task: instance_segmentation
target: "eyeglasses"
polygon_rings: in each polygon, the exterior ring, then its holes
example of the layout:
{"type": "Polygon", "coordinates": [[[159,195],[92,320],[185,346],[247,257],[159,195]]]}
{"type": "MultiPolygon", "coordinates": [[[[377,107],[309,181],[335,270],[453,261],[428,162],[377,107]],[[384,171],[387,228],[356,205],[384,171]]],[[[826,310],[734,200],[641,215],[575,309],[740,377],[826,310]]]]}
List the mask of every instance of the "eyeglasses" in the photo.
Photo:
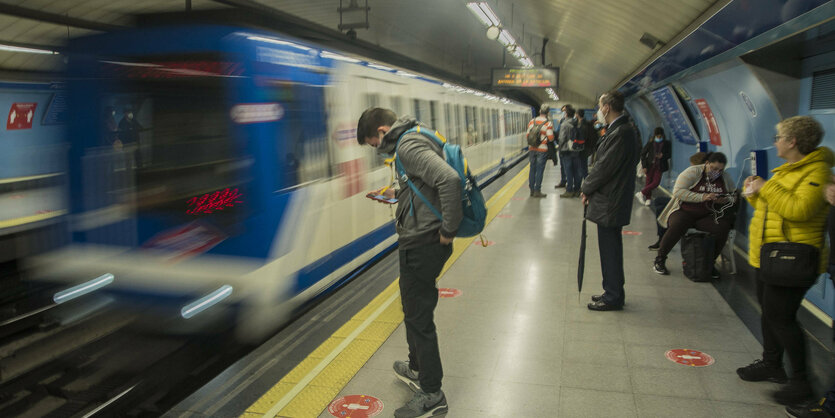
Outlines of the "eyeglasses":
{"type": "Polygon", "coordinates": [[[775,135],[774,137],[774,141],[775,143],[779,141],[781,139],[779,138],[784,138],[787,136],[781,135],[775,135]]]}

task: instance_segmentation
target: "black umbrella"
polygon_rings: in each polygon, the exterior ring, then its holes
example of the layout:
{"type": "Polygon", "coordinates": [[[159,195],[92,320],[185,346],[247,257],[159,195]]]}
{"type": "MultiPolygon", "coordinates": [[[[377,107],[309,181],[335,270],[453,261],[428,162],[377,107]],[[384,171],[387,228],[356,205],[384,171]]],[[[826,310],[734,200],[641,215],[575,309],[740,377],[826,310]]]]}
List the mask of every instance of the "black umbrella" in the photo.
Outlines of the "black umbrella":
{"type": "Polygon", "coordinates": [[[585,255],[586,249],[586,215],[587,207],[588,206],[584,205],[584,211],[581,232],[580,248],[578,266],[577,274],[578,290],[578,295],[582,290],[584,274],[585,255]]]}

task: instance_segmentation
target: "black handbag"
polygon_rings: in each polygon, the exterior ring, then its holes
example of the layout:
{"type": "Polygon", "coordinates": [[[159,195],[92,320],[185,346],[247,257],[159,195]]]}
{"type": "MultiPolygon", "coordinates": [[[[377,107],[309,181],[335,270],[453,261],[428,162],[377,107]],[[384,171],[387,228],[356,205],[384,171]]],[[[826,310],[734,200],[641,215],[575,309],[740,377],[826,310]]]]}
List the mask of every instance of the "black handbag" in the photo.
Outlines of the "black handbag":
{"type": "MultiPolygon", "coordinates": [[[[764,282],[771,285],[787,287],[808,287],[813,286],[819,275],[820,250],[813,245],[785,241],[762,244],[760,252],[760,273],[759,278],[764,282]]],[[[767,206],[763,222],[763,231],[762,240],[764,243],[767,215],[767,206]]]]}

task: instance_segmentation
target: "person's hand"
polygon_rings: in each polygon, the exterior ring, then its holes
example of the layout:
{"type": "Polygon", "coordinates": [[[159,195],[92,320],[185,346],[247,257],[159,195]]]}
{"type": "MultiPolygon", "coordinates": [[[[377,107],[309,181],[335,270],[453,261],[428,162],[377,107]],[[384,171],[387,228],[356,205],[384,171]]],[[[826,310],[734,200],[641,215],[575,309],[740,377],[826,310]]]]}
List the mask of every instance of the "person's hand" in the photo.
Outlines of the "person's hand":
{"type": "Polygon", "coordinates": [[[645,174],[647,173],[647,169],[646,168],[642,168],[642,173],[645,174]]]}
{"type": "Polygon", "coordinates": [[[717,202],[723,204],[727,203],[731,201],[731,198],[727,196],[722,196],[717,199],[717,202]]]}
{"type": "Polygon", "coordinates": [[[657,153],[656,152],[655,157],[659,159],[663,158],[663,154],[661,153],[657,153]]]}
{"type": "Polygon", "coordinates": [[[756,176],[749,184],[749,187],[745,190],[749,190],[750,195],[751,194],[755,194],[759,192],[764,185],[765,184],[765,180],[760,177],[756,176]]]}
{"type": "Polygon", "coordinates": [[[835,183],[829,183],[825,188],[824,192],[825,198],[830,205],[835,205],[835,183]]]}
{"type": "Polygon", "coordinates": [[[716,200],[719,196],[715,193],[708,193],[703,195],[703,201],[711,201],[716,200]]]}
{"type": "Polygon", "coordinates": [[[387,198],[388,199],[393,199],[395,196],[395,191],[394,189],[390,187],[386,188],[387,187],[383,187],[381,188],[373,191],[372,193],[377,195],[381,195],[387,198]]]}
{"type": "Polygon", "coordinates": [[[440,235],[440,243],[444,245],[447,245],[453,242],[454,237],[446,237],[442,234],[438,234],[440,235]]]}
{"type": "Polygon", "coordinates": [[[581,192],[580,196],[581,198],[582,204],[586,206],[589,204],[588,199],[588,198],[585,194],[581,192]]]}

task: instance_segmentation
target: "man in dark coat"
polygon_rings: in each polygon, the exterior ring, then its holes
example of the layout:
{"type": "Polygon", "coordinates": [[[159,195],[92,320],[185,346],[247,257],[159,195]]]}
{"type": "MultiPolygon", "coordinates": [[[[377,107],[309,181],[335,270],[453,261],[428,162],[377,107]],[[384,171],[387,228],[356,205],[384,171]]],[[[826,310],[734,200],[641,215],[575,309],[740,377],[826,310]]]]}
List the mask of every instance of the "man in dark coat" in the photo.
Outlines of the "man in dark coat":
{"type": "Polygon", "coordinates": [[[587,204],[586,219],[597,224],[604,294],[592,296],[592,302],[587,305],[589,309],[598,311],[621,310],[625,302],[623,259],[622,228],[630,222],[636,173],[635,169],[640,157],[641,143],[634,129],[624,115],[624,96],[619,91],[611,91],[602,95],[599,100],[598,120],[608,125],[605,135],[601,138],[597,152],[597,160],[581,187],[583,204],[587,204]]]}

